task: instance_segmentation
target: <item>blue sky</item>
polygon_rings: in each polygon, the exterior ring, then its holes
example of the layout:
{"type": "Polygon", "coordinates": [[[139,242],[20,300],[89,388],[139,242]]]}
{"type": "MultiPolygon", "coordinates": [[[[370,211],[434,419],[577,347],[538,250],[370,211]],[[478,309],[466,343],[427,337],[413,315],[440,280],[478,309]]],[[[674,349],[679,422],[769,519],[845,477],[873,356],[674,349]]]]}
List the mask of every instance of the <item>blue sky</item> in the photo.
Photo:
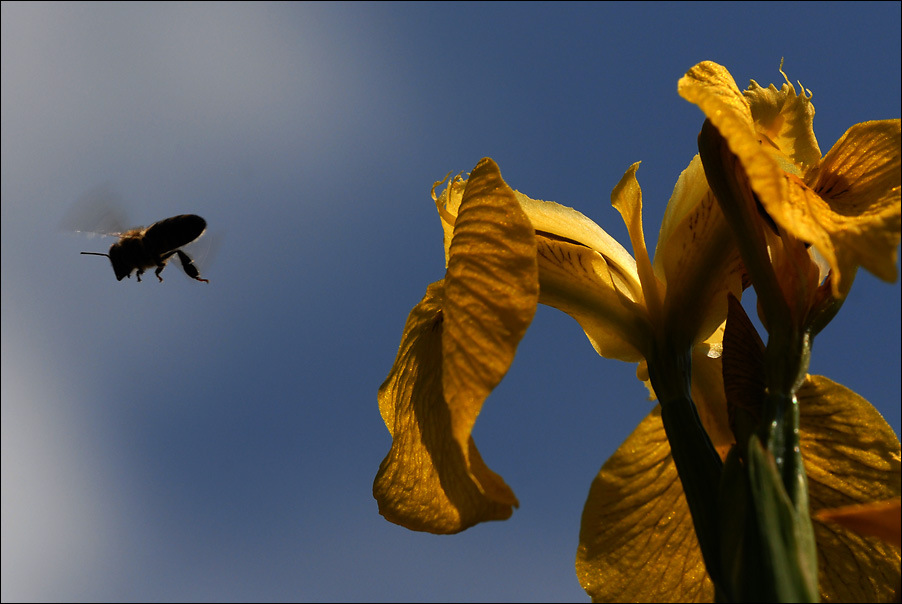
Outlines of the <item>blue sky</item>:
{"type": "MultiPolygon", "coordinates": [[[[599,358],[569,316],[541,307],[508,375],[486,403],[474,434],[484,459],[512,486],[522,505],[511,518],[446,538],[411,532],[382,520],[371,492],[373,478],[391,443],[376,404],[376,390],[391,368],[407,313],[444,271],[441,227],[428,191],[450,171],[469,171],[484,155],[496,159],[507,182],[527,195],[576,207],[625,243],[623,222],[610,205],[610,190],[637,160],[651,247],[676,178],[694,156],[702,114],[676,94],[676,81],[695,63],[710,58],[728,67],[739,85],[782,83],[779,67],[814,93],[815,129],[823,153],[855,122],[900,117],[900,3],[550,4],[24,4],[2,3],[2,600],[588,601],[573,572],[581,508],[599,467],[651,408],[634,366],[599,358]],[[205,217],[220,246],[203,271],[210,285],[190,281],[171,266],[157,279],[116,281],[107,260],[78,255],[82,250],[105,251],[112,241],[61,232],[58,225],[77,198],[104,183],[119,192],[132,225],[191,211],[205,217]]],[[[882,283],[862,271],[842,312],[816,342],[810,372],[826,375],[867,397],[900,433],[900,284],[882,283]]]]}

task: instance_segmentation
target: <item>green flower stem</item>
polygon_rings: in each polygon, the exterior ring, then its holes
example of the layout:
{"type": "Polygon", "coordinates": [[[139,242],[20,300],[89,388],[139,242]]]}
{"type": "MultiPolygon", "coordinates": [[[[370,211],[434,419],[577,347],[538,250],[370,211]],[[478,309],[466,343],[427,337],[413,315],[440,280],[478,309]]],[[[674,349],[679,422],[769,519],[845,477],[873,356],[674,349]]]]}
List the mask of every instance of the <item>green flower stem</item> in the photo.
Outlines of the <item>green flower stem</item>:
{"type": "Polygon", "coordinates": [[[690,393],[691,365],[691,355],[688,348],[679,352],[655,353],[648,361],[650,379],[661,405],[661,416],[676,468],[682,484],[707,570],[719,593],[721,580],[717,500],[722,468],[722,463],[701,422],[690,393]]]}
{"type": "Polygon", "coordinates": [[[785,322],[777,322],[776,326],[770,330],[765,357],[767,393],[765,401],[760,437],[774,457],[791,500],[796,501],[797,481],[795,477],[798,472],[804,470],[795,459],[794,451],[798,449],[798,405],[795,394],[805,379],[810,359],[811,338],[808,333],[792,329],[781,329],[785,322]]]}
{"type": "Polygon", "coordinates": [[[817,559],[816,546],[810,514],[806,474],[799,445],[799,406],[796,393],[806,377],[810,359],[811,337],[807,331],[801,331],[787,321],[780,321],[770,331],[765,357],[767,393],[759,436],[768,453],[754,442],[749,443],[749,468],[758,519],[775,578],[775,597],[782,601],[818,601],[817,559]]]}

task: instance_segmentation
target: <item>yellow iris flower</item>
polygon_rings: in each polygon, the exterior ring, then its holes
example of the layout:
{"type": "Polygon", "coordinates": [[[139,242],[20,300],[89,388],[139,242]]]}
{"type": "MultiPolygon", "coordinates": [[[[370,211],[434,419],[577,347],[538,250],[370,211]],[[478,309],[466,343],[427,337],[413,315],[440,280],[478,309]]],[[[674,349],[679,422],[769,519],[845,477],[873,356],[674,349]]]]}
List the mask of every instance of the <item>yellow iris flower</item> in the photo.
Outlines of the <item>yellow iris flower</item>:
{"type": "MultiPolygon", "coordinates": [[[[738,157],[758,198],[786,237],[814,243],[831,264],[833,295],[846,295],[858,263],[889,280],[894,279],[895,247],[899,243],[899,119],[854,126],[822,160],[811,128],[813,112],[809,96],[796,96],[792,86],[764,89],[754,83],[743,97],[727,71],[717,64],[704,63],[692,69],[680,82],[680,94],[699,104],[738,157]]],[[[596,601],[711,601],[714,595],[693,530],[692,522],[658,410],[649,416],[606,463],[593,484],[583,515],[577,566],[579,578],[596,601]]],[[[809,376],[798,392],[802,457],[805,461],[812,511],[899,497],[900,442],[878,412],[863,398],[824,377],[809,376]]],[[[814,521],[822,599],[844,601],[880,601],[890,598],[899,576],[899,552],[875,538],[867,538],[825,523],[827,516],[814,521]]],[[[771,246],[769,255],[779,270],[802,263],[797,255],[787,260],[782,251],[771,246]]]]}
{"type": "Polygon", "coordinates": [[[862,266],[885,281],[896,281],[896,252],[902,231],[902,214],[900,201],[900,119],[863,122],[850,127],[823,158],[813,131],[814,110],[810,94],[798,94],[788,81],[779,90],[773,85],[766,89],[753,82],[744,94],[724,66],[708,61],[696,65],[679,81],[678,91],[685,99],[698,105],[724,138],[744,169],[752,189],[766,212],[781,229],[798,239],[814,246],[831,267],[834,297],[845,297],[857,267],[862,266]]]}
{"type": "Polygon", "coordinates": [[[704,180],[697,156],[679,179],[662,225],[655,265],[649,261],[641,226],[641,191],[635,176],[638,163],[628,170],[611,197],[627,224],[638,261],[600,227],[576,210],[551,202],[533,200],[507,186],[493,160],[482,159],[467,179],[452,178],[439,198],[433,193],[445,233],[446,277],[428,287],[425,297],[410,313],[394,365],[379,392],[380,410],[394,442],[380,468],[373,490],[385,518],[409,528],[437,533],[455,533],[481,521],[508,518],[518,503],[512,491],[483,461],[470,434],[484,400],[504,376],[539,302],[561,309],[579,321],[595,349],[605,357],[640,363],[649,355],[665,324],[674,326],[672,339],[697,350],[696,377],[699,412],[715,444],[724,454],[731,441],[722,393],[704,384],[719,383],[719,345],[726,312],[726,291],[740,292],[741,263],[719,209],[704,180]]]}
{"type": "MultiPolygon", "coordinates": [[[[639,378],[647,380],[646,362],[654,362],[662,348],[692,351],[692,398],[710,440],[723,458],[733,441],[727,418],[720,353],[729,293],[741,294],[743,267],[734,240],[696,156],[680,176],[666,211],[652,264],[643,239],[641,191],[633,164],[612,192],[612,202],[627,224],[635,258],[591,220],[570,207],[531,199],[507,186],[493,160],[484,158],[468,176],[437,181],[432,190],[445,235],[446,277],[431,285],[409,315],[393,367],[378,393],[380,412],[393,438],[373,485],[381,515],[408,528],[435,533],[456,533],[482,521],[507,519],[518,502],[511,488],[482,460],[471,433],[484,401],[505,375],[539,302],[567,312],[580,324],[599,355],[640,364],[639,378]]],[[[858,264],[885,278],[894,278],[895,247],[899,242],[898,120],[850,130],[822,160],[810,128],[810,97],[757,87],[746,97],[706,85],[724,80],[723,71],[702,63],[681,80],[679,92],[722,121],[710,117],[740,159],[765,210],[781,228],[814,245],[830,263],[835,291],[845,293],[858,264]],[[895,159],[877,166],[858,148],[872,135],[889,148],[895,135],[895,159]],[[723,124],[736,125],[734,135],[723,124]],[[856,216],[849,208],[865,208],[856,216]]],[[[576,567],[580,582],[595,601],[712,600],[713,594],[657,406],[603,467],[593,483],[583,514],[576,567]]],[[[825,378],[809,377],[798,393],[802,412],[801,441],[809,479],[812,508],[826,508],[899,496],[899,441],[869,402],[825,378]]],[[[899,553],[871,540],[816,522],[822,595],[839,599],[883,597],[893,572],[898,573],[899,553]],[[867,565],[867,573],[849,571],[853,564],[867,565]]]]}

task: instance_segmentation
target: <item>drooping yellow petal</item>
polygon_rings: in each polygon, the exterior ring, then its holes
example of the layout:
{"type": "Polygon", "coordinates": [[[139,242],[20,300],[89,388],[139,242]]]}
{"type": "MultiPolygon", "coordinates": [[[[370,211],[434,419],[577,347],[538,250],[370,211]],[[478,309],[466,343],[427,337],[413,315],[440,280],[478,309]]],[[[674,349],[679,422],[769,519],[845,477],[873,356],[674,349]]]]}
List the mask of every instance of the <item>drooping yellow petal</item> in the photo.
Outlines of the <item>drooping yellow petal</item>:
{"type": "Polygon", "coordinates": [[[728,316],[723,338],[722,371],[723,388],[728,405],[728,412],[731,429],[743,444],[747,443],[751,431],[756,429],[760,422],[767,388],[765,355],[766,347],[757,330],[736,296],[729,296],[728,305],[728,316]]]}
{"type": "MultiPolygon", "coordinates": [[[[837,262],[841,270],[852,265],[861,265],[883,280],[893,282],[896,278],[896,256],[902,230],[902,204],[899,199],[902,180],[902,154],[900,146],[900,119],[860,123],[850,128],[825,156],[818,172],[818,177],[812,188],[826,203],[818,217],[818,222],[828,234],[837,252],[837,262]]],[[[802,231],[794,233],[800,239],[809,240],[802,231]]]]}
{"type": "Polygon", "coordinates": [[[902,230],[902,204],[900,200],[900,120],[888,120],[880,122],[867,122],[851,127],[831,150],[815,172],[810,186],[797,176],[787,175],[786,197],[783,203],[767,205],[767,209],[772,218],[792,235],[814,246],[832,268],[833,295],[838,297],[848,290],[856,269],[860,264],[885,281],[894,281],[896,277],[896,256],[902,230]]]}
{"type": "Polygon", "coordinates": [[[466,184],[454,226],[445,281],[432,285],[409,317],[394,367],[379,392],[380,410],[393,438],[392,448],[382,464],[373,489],[384,517],[409,528],[438,533],[455,533],[478,522],[509,517],[517,501],[509,486],[485,465],[470,434],[484,400],[508,370],[518,344],[534,314],[538,296],[535,234],[529,221],[494,162],[486,158],[477,165],[466,184]]]}
{"type": "Polygon", "coordinates": [[[593,600],[599,602],[648,602],[663,601],[710,602],[713,598],[713,586],[707,575],[691,518],[660,416],[660,407],[656,407],[604,465],[592,485],[582,518],[576,568],[579,580],[593,600]]]}
{"type": "Polygon", "coordinates": [[[497,165],[490,159],[483,159],[471,173],[455,224],[445,284],[443,354],[443,386],[446,400],[452,409],[452,425],[455,436],[464,448],[482,404],[510,367],[517,347],[532,319],[538,302],[539,287],[535,237],[533,227],[510,188],[503,180],[497,165]]]}
{"type": "Polygon", "coordinates": [[[410,312],[397,357],[389,375],[379,390],[379,409],[393,439],[391,448],[381,465],[372,488],[381,513],[386,519],[410,529],[438,533],[455,533],[482,521],[507,519],[517,504],[513,492],[480,461],[470,438],[467,444],[471,448],[469,465],[459,443],[452,435],[452,412],[444,398],[442,385],[443,281],[429,285],[423,300],[410,312]],[[486,494],[479,485],[492,482],[496,484],[492,493],[486,494]]]}
{"type": "Polygon", "coordinates": [[[734,237],[713,194],[708,186],[700,159],[697,155],[679,178],[666,210],[654,258],[655,274],[668,285],[664,305],[671,338],[694,345],[708,338],[726,318],[728,292],[737,297],[741,296],[743,265],[734,237]]]}
{"type": "Polygon", "coordinates": [[[871,602],[888,601],[899,582],[900,562],[899,550],[875,537],[868,537],[816,518],[818,510],[891,499],[900,495],[900,444],[892,430],[872,405],[852,391],[821,376],[809,376],[798,392],[800,415],[800,443],[808,477],[809,495],[812,510],[815,514],[814,526],[819,556],[819,573],[822,598],[826,601],[852,601],[871,602]]]}

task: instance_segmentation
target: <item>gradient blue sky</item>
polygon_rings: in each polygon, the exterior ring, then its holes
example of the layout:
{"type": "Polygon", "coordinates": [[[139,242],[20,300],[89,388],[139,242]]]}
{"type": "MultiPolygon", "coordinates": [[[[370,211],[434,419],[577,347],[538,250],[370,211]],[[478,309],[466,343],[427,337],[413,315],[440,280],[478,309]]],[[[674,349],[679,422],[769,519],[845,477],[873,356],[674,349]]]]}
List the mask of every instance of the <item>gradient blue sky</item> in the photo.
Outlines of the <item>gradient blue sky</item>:
{"type": "MultiPolygon", "coordinates": [[[[676,95],[676,81],[695,63],[710,58],[728,67],[740,85],[782,83],[779,67],[814,93],[815,128],[823,153],[855,122],[900,117],[900,3],[552,4],[26,4],[2,4],[2,600],[68,600],[587,601],[573,569],[582,506],[597,469],[651,408],[633,366],[598,358],[574,321],[552,309],[540,308],[507,377],[486,403],[474,434],[484,458],[513,487],[522,505],[511,518],[446,538],[411,532],[382,520],[371,494],[372,480],[390,444],[375,396],[393,361],[407,313],[443,271],[442,231],[429,192],[433,182],[491,155],[509,184],[530,196],[574,206],[626,243],[625,227],[610,205],[610,191],[631,163],[640,160],[647,235],[651,246],[676,178],[695,154],[702,113],[676,95]],[[81,250],[104,251],[112,241],[59,232],[58,224],[77,198],[105,182],[119,192],[133,225],[187,212],[203,215],[222,241],[203,285],[167,269],[165,281],[117,282],[107,261],[78,255],[81,250]]],[[[861,272],[845,308],[816,343],[811,369],[865,395],[900,430],[900,288],[861,272]]]]}

